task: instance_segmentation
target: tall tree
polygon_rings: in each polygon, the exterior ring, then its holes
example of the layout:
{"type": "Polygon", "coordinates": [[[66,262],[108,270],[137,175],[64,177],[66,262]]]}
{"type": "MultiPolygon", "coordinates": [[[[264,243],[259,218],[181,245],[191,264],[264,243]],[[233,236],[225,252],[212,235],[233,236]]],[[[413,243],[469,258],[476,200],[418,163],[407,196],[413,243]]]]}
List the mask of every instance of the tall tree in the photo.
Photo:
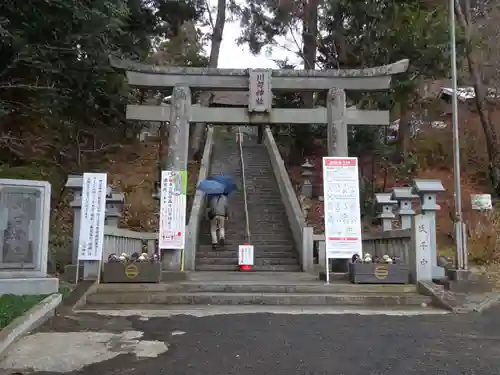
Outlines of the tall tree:
{"type": "Polygon", "coordinates": [[[462,2],[456,0],[454,9],[457,19],[458,24],[463,32],[465,40],[465,52],[467,65],[475,92],[475,97],[474,101],[486,140],[486,148],[489,160],[489,166],[490,178],[494,192],[498,196],[500,196],[500,151],[498,148],[498,137],[494,126],[488,113],[487,102],[486,103],[488,93],[484,83],[484,77],[483,73],[487,73],[488,83],[493,84],[498,83],[498,61],[494,61],[492,66],[487,65],[488,59],[481,61],[477,58],[480,51],[477,47],[477,39],[479,35],[477,25],[473,23],[475,18],[478,23],[483,25],[482,30],[483,33],[482,38],[483,45],[489,53],[498,53],[498,40],[496,38],[499,34],[497,23],[499,14],[497,6],[492,4],[488,1],[478,1],[473,9],[470,0],[466,0],[462,2]],[[476,17],[472,18],[473,12],[476,17]]]}
{"type": "MultiPolygon", "coordinates": [[[[216,15],[215,22],[213,19],[213,10],[210,6],[208,0],[205,0],[205,8],[207,15],[209,25],[211,29],[210,43],[211,45],[208,67],[215,68],[218,66],[220,51],[224,28],[226,21],[226,0],[217,0],[216,15]]],[[[205,127],[205,123],[199,123],[194,125],[190,143],[190,153],[193,158],[198,159],[201,157],[201,152],[202,140],[205,127]]],[[[200,98],[200,105],[205,106],[209,105],[211,98],[211,92],[203,92],[200,98]]]]}
{"type": "Polygon", "coordinates": [[[393,91],[391,98],[396,114],[400,119],[400,142],[402,155],[409,150],[409,123],[412,107],[420,97],[418,89],[422,79],[447,77],[449,73],[449,45],[447,15],[446,9],[438,4],[430,4],[416,0],[403,2],[385,1],[374,2],[365,0],[347,1],[328,0],[325,4],[323,16],[321,20],[322,37],[319,43],[320,63],[327,68],[350,67],[365,67],[382,65],[406,58],[410,60],[410,66],[407,72],[395,77],[393,91]]]}
{"type": "Polygon", "coordinates": [[[66,159],[76,160],[78,165],[82,153],[97,151],[122,142],[124,135],[129,134],[132,125],[124,121],[125,106],[128,93],[122,75],[115,73],[109,66],[108,58],[110,54],[144,60],[151,52],[152,42],[159,39],[168,40],[176,36],[181,25],[190,20],[198,20],[201,15],[195,0],[183,2],[163,0],[113,0],[101,1],[59,0],[23,1],[7,0],[0,3],[0,162],[21,163],[39,147],[33,144],[48,139],[44,146],[59,166],[66,159]]]}

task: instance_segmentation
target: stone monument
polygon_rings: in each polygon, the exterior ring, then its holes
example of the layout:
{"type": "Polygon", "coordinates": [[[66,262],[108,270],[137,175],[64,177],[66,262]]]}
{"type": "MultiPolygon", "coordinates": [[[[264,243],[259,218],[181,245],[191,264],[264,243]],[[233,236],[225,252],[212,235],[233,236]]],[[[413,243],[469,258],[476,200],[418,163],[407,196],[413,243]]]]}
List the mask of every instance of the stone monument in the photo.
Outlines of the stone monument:
{"type": "Polygon", "coordinates": [[[39,181],[8,179],[0,179],[0,295],[6,294],[27,295],[40,295],[58,292],[59,281],[57,278],[47,277],[48,241],[49,237],[51,186],[47,181],[39,181]]]}

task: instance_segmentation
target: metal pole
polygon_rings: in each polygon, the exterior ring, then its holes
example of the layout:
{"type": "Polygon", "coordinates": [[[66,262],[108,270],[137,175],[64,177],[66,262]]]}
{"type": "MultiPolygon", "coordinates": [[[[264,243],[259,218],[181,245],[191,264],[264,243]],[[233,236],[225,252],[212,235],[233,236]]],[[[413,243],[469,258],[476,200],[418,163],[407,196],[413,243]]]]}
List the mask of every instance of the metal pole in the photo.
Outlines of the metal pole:
{"type": "Polygon", "coordinates": [[[467,269],[467,265],[464,261],[463,244],[463,232],[462,211],[461,188],[460,157],[460,146],[459,137],[458,114],[457,85],[456,41],[455,30],[455,0],[449,0],[450,44],[452,83],[452,120],[453,124],[454,166],[455,190],[455,211],[456,221],[455,225],[456,239],[456,265],[457,269],[467,269]]]}

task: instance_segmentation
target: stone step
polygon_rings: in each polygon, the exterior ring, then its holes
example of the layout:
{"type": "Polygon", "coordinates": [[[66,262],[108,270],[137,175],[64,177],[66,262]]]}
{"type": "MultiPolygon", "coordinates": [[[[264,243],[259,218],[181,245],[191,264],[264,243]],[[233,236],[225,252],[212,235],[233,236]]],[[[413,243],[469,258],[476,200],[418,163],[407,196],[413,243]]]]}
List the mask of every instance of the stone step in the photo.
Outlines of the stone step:
{"type": "Polygon", "coordinates": [[[417,294],[407,293],[398,294],[354,293],[320,293],[316,294],[310,293],[232,293],[222,292],[218,293],[208,292],[176,293],[160,292],[141,292],[96,293],[86,296],[87,305],[100,304],[167,304],[176,305],[181,304],[210,305],[328,305],[405,306],[417,306],[431,303],[430,297],[417,294]]]}
{"type": "MultiPolygon", "coordinates": [[[[228,246],[237,246],[242,244],[248,241],[255,246],[260,245],[280,245],[290,247],[294,247],[293,237],[289,236],[291,238],[280,236],[258,236],[251,233],[249,241],[247,237],[242,234],[239,236],[227,236],[225,239],[225,247],[228,248],[228,246]]],[[[210,243],[212,242],[204,244],[205,245],[212,244],[210,243]]]]}
{"type": "MultiPolygon", "coordinates": [[[[221,250],[223,251],[209,249],[211,250],[204,250],[209,246],[200,246],[200,251],[197,252],[197,257],[202,258],[233,258],[238,259],[238,249],[230,250],[221,250]]],[[[255,258],[291,258],[295,259],[299,256],[295,251],[291,249],[287,251],[274,251],[264,250],[264,248],[256,247],[254,253],[255,258]]]]}
{"type": "MultiPolygon", "coordinates": [[[[256,243],[259,245],[258,249],[259,253],[282,253],[284,254],[293,253],[296,251],[288,245],[288,242],[283,242],[285,243],[268,245],[261,243],[256,243]]],[[[199,250],[198,248],[198,253],[214,253],[210,246],[206,245],[200,245],[199,250]]],[[[237,248],[233,249],[225,249],[219,251],[230,251],[237,252],[237,248]]],[[[256,244],[252,242],[254,245],[256,244]]]]}
{"type": "MultiPolygon", "coordinates": [[[[258,265],[251,268],[256,272],[297,272],[301,271],[301,267],[297,264],[298,265],[258,265]]],[[[196,267],[196,271],[239,271],[239,265],[201,265],[196,267]]]]}
{"type": "Polygon", "coordinates": [[[234,273],[236,280],[239,276],[242,280],[236,281],[212,280],[202,281],[186,281],[174,283],[162,283],[150,284],[132,283],[124,284],[102,283],[97,285],[96,292],[100,293],[135,292],[155,292],[178,293],[195,293],[199,292],[216,293],[224,292],[233,293],[292,293],[297,294],[306,293],[319,294],[323,293],[346,294],[367,294],[371,293],[378,294],[405,294],[407,293],[416,294],[417,290],[415,286],[408,284],[404,285],[388,284],[361,284],[341,283],[339,282],[327,284],[312,281],[304,282],[299,279],[286,281],[279,281],[272,278],[266,281],[262,280],[246,280],[242,277],[251,274],[247,273],[234,273]]]}
{"type": "MultiPolygon", "coordinates": [[[[196,257],[196,263],[197,267],[204,265],[225,265],[238,266],[238,257],[230,257],[224,258],[218,257],[214,258],[202,257],[196,257]]],[[[257,257],[254,261],[254,266],[267,266],[294,265],[298,265],[298,260],[295,258],[259,258],[257,257]]]]}
{"type": "Polygon", "coordinates": [[[267,196],[257,195],[259,194],[251,195],[251,193],[248,197],[247,202],[254,202],[260,206],[265,206],[269,203],[283,204],[282,203],[281,197],[277,195],[273,196],[267,196]]]}
{"type": "Polygon", "coordinates": [[[270,191],[266,192],[260,191],[257,189],[255,191],[247,190],[247,195],[248,197],[252,196],[263,196],[261,197],[268,196],[273,197],[273,198],[277,196],[281,197],[279,191],[270,191]]]}
{"type": "MultiPolygon", "coordinates": [[[[288,247],[293,246],[293,239],[290,234],[290,238],[276,238],[276,236],[268,236],[264,237],[251,235],[250,240],[251,243],[256,246],[258,245],[273,246],[279,246],[277,245],[288,247]]],[[[242,244],[245,242],[249,242],[243,232],[237,236],[232,236],[226,235],[225,242],[225,247],[227,248],[232,245],[237,246],[242,244]]],[[[209,235],[200,237],[201,242],[208,241],[212,241],[209,235]]],[[[211,242],[206,243],[200,243],[203,245],[211,245],[211,242]]]]}
{"type": "Polygon", "coordinates": [[[250,222],[250,230],[251,234],[255,234],[255,235],[272,233],[283,232],[282,234],[289,234],[289,226],[284,224],[285,223],[268,223],[268,225],[264,227],[261,223],[257,224],[257,222],[250,222]]]}

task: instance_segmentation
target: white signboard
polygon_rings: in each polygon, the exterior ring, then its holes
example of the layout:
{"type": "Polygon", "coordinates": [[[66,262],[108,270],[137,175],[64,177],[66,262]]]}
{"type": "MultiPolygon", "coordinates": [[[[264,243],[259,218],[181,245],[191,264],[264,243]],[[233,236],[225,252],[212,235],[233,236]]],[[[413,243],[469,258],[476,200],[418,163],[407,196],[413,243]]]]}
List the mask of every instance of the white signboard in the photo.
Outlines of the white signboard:
{"type": "Polygon", "coordinates": [[[431,245],[431,219],[429,215],[421,215],[423,214],[414,216],[414,226],[415,256],[414,269],[412,270],[414,281],[432,281],[432,265],[430,243],[431,245]]]}
{"type": "Polygon", "coordinates": [[[84,173],[83,178],[83,183],[81,207],[80,226],[78,260],[86,260],[101,261],[103,248],[107,185],[107,174],[103,173],[84,173]]]}
{"type": "Polygon", "coordinates": [[[239,257],[238,262],[239,265],[254,265],[254,246],[252,245],[239,245],[238,250],[239,257]]]}
{"type": "Polygon", "coordinates": [[[475,210],[492,210],[492,204],[491,195],[489,194],[471,194],[471,201],[472,209],[475,210]]]}
{"type": "Polygon", "coordinates": [[[162,171],[161,178],[161,192],[160,213],[159,236],[159,249],[183,249],[185,245],[186,215],[186,203],[187,175],[187,171],[162,171]]]}
{"type": "Polygon", "coordinates": [[[249,70],[249,102],[248,107],[250,112],[269,112],[271,108],[272,101],[271,84],[271,71],[261,70],[249,70]]]}
{"type": "Polygon", "coordinates": [[[324,210],[325,228],[326,258],[343,259],[350,259],[355,253],[362,257],[362,241],[359,188],[358,161],[356,157],[323,157],[324,210]]]}

